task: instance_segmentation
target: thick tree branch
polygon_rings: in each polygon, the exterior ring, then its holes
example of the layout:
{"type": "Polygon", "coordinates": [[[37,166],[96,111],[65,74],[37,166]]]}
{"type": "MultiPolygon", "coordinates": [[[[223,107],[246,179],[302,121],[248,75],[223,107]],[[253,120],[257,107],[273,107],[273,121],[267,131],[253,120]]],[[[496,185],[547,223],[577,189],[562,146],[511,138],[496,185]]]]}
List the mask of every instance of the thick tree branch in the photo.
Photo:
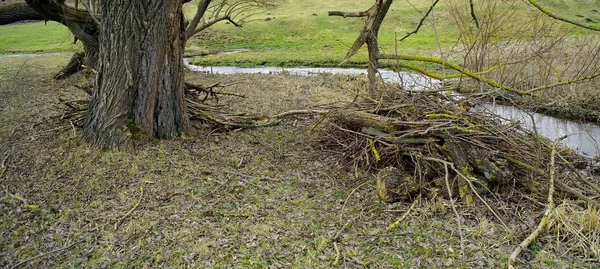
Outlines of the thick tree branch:
{"type": "Polygon", "coordinates": [[[11,3],[13,4],[0,5],[0,25],[3,25],[17,22],[27,20],[44,20],[44,17],[26,3],[11,3]]]}
{"type": "Polygon", "coordinates": [[[423,56],[403,55],[398,55],[380,54],[376,57],[379,59],[394,59],[412,61],[428,62],[438,64],[457,71],[467,76],[479,81],[487,84],[495,88],[499,88],[522,95],[530,95],[530,92],[518,90],[506,85],[504,85],[498,82],[481,76],[476,73],[462,67],[457,64],[451,63],[438,58],[428,57],[423,56]]]}
{"type": "Polygon", "coordinates": [[[185,30],[186,34],[185,36],[187,40],[188,39],[195,34],[195,31],[200,21],[206,12],[208,8],[208,7],[212,1],[210,0],[203,0],[202,2],[198,4],[198,8],[196,13],[194,17],[190,23],[185,30]]]}
{"type": "Polygon", "coordinates": [[[26,0],[27,4],[34,9],[47,20],[56,21],[68,27],[78,40],[82,40],[85,44],[87,46],[94,48],[98,48],[99,45],[98,40],[98,29],[99,25],[95,23],[100,20],[97,18],[93,18],[91,14],[86,11],[78,10],[68,6],[63,3],[53,0],[26,0]]]}
{"type": "Polygon", "coordinates": [[[28,5],[33,8],[47,20],[58,21],[56,22],[64,23],[68,21],[78,23],[84,23],[95,24],[95,21],[87,11],[78,10],[74,8],[70,7],[59,1],[53,0],[26,0],[28,5]]]}

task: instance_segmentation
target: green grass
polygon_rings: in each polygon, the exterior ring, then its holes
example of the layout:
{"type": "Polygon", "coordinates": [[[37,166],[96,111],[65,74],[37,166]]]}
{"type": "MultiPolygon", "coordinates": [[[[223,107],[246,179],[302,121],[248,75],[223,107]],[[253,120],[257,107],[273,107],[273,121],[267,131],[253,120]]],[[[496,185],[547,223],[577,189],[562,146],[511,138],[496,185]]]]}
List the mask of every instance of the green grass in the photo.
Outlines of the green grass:
{"type": "MultiPolygon", "coordinates": [[[[128,268],[340,268],[405,268],[418,266],[428,268],[502,268],[512,248],[529,233],[533,220],[516,217],[512,211],[524,216],[537,216],[543,209],[532,203],[509,204],[499,213],[512,229],[506,231],[481,204],[474,208],[457,203],[458,211],[475,216],[463,220],[465,256],[477,259],[461,259],[459,238],[451,208],[443,196],[425,200],[395,230],[389,231],[385,228],[407,211],[408,203],[389,204],[379,201],[370,176],[357,177],[352,166],[342,154],[320,146],[325,128],[319,117],[299,117],[276,126],[223,133],[205,126],[194,135],[178,141],[149,141],[138,147],[135,154],[95,150],[79,142],[80,131],[68,122],[48,119],[65,114],[63,100],[87,99],[87,94],[72,85],[84,85],[90,81],[79,75],[63,80],[49,79],[70,56],[69,53],[0,58],[0,147],[7,169],[0,176],[0,226],[0,268],[9,268],[24,260],[23,268],[105,267],[128,268]],[[337,241],[341,264],[335,265],[336,248],[330,240],[337,233],[341,233],[337,241]]],[[[246,98],[223,97],[220,102],[234,113],[273,114],[337,101],[350,102],[354,99],[354,88],[363,86],[363,79],[342,76],[304,77],[281,75],[219,75],[187,72],[185,80],[206,85],[226,81],[231,82],[226,90],[246,96],[246,98]]],[[[539,251],[537,256],[529,256],[525,262],[535,268],[593,268],[594,262],[560,249],[552,233],[536,242],[539,251]]],[[[488,200],[493,208],[499,208],[502,198],[488,200]]],[[[561,246],[572,247],[564,241],[561,246]]]]}
{"type": "MultiPolygon", "coordinates": [[[[228,50],[244,48],[253,50],[255,52],[232,55],[217,55],[197,59],[198,63],[236,64],[301,65],[336,65],[341,61],[356,38],[363,24],[363,20],[358,18],[328,17],[327,12],[331,10],[360,11],[368,8],[372,1],[338,1],[325,3],[313,0],[311,1],[288,1],[267,12],[256,16],[257,20],[247,24],[242,28],[236,28],[228,24],[219,24],[194,38],[189,43],[198,46],[202,46],[210,50],[228,50]]],[[[401,0],[392,6],[390,14],[382,28],[380,36],[380,43],[383,52],[393,52],[395,48],[395,36],[401,36],[412,29],[421,17],[418,11],[426,11],[428,1],[415,1],[414,7],[401,0]]],[[[414,53],[421,50],[434,50],[437,46],[434,32],[430,29],[426,29],[414,38],[399,44],[406,52],[414,53]]],[[[439,21],[438,30],[448,34],[441,37],[440,42],[445,47],[453,44],[455,38],[445,38],[445,36],[456,36],[456,30],[446,21],[439,21]]],[[[364,62],[367,54],[362,50],[353,60],[359,62],[364,62]]]]}
{"type": "MultiPolygon", "coordinates": [[[[254,52],[231,55],[215,55],[195,58],[195,63],[205,65],[278,65],[282,66],[299,65],[327,66],[339,64],[356,38],[363,25],[363,19],[355,18],[329,17],[326,12],[333,10],[352,11],[366,10],[374,2],[370,0],[348,1],[350,0],[330,1],[305,0],[307,1],[287,1],[273,9],[256,16],[256,21],[247,24],[242,28],[236,28],[229,24],[221,23],[193,38],[189,43],[195,46],[203,47],[210,51],[225,51],[244,48],[254,52]]],[[[424,55],[438,54],[440,48],[447,49],[457,44],[459,30],[452,18],[452,10],[448,0],[439,3],[432,19],[426,21],[419,33],[401,42],[395,41],[414,29],[432,1],[426,0],[414,1],[395,1],[381,29],[379,37],[382,52],[387,53],[419,54],[424,55]]],[[[596,22],[591,25],[600,26],[600,13],[594,11],[586,4],[579,1],[539,1],[554,12],[581,22],[588,18],[596,22]],[[562,12],[566,7],[569,12],[562,12]]],[[[521,21],[510,20],[517,26],[531,23],[530,19],[541,13],[535,9],[521,2],[516,1],[516,19],[521,21]]],[[[496,40],[515,39],[528,39],[528,33],[521,28],[517,31],[508,32],[496,37],[496,40]]],[[[570,31],[569,35],[591,34],[589,31],[574,28],[567,24],[557,22],[556,31],[570,31]]],[[[360,53],[352,58],[354,65],[366,62],[367,56],[364,47],[360,53]]],[[[508,5],[500,4],[498,12],[502,14],[508,10],[508,5]]],[[[461,11],[468,12],[466,2],[454,1],[462,4],[461,11]]],[[[484,22],[485,18],[481,13],[480,20],[484,22]]],[[[477,1],[480,8],[482,1],[477,1]]]]}
{"type": "Polygon", "coordinates": [[[73,45],[73,36],[66,27],[53,21],[46,24],[43,22],[35,22],[37,23],[16,24],[0,26],[0,53],[30,53],[53,52],[61,52],[79,50],[79,45],[73,45]]]}
{"type": "MultiPolygon", "coordinates": [[[[208,65],[266,65],[295,66],[299,65],[328,66],[339,64],[354,41],[363,25],[363,18],[328,17],[327,12],[332,10],[351,11],[362,11],[368,9],[374,0],[342,0],[330,1],[308,0],[281,0],[276,7],[254,16],[243,28],[238,28],[226,23],[219,23],[188,41],[188,47],[208,51],[226,51],[243,48],[254,52],[231,55],[214,55],[195,59],[197,64],[208,65]]],[[[381,51],[385,53],[397,51],[404,54],[434,55],[439,53],[439,48],[450,48],[456,44],[460,32],[451,16],[451,3],[461,3],[460,12],[469,12],[464,0],[440,1],[431,19],[426,21],[419,33],[400,43],[394,41],[415,28],[424,12],[429,8],[430,0],[395,1],[379,33],[381,51]]],[[[72,36],[66,28],[54,22],[40,23],[13,25],[0,27],[0,53],[23,53],[75,51],[79,47],[72,45],[72,36]]],[[[595,7],[600,1],[552,0],[542,0],[538,2],[553,12],[583,23],[587,19],[593,21],[590,25],[600,26],[600,14],[595,7]]],[[[516,5],[517,19],[522,21],[514,24],[527,24],[530,17],[540,12],[520,1],[515,1],[516,5]]],[[[510,32],[497,37],[499,40],[527,38],[527,33],[518,33],[510,32]]],[[[364,50],[352,58],[351,65],[365,64],[367,58],[364,50]]],[[[183,6],[187,17],[193,16],[195,9],[194,2],[183,6]]],[[[572,35],[590,34],[590,31],[574,29],[568,34],[572,35]]],[[[573,29],[568,24],[556,22],[560,29],[573,29]]],[[[500,4],[500,13],[509,7],[505,4],[500,4]]],[[[480,8],[484,0],[480,0],[476,2],[480,8]]],[[[479,20],[484,21],[485,17],[481,15],[479,20]]]]}

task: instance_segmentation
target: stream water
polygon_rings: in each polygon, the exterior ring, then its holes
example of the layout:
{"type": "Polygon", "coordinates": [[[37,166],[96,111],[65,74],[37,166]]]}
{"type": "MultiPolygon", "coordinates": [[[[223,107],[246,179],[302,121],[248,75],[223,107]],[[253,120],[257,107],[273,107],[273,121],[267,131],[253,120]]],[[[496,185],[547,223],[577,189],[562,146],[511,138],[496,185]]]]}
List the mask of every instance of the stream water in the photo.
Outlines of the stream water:
{"type": "MultiPolygon", "coordinates": [[[[489,104],[485,104],[477,109],[486,109],[502,118],[514,121],[519,121],[526,128],[550,139],[554,140],[563,136],[568,136],[562,143],[571,148],[583,156],[591,158],[600,154],[600,126],[589,124],[584,124],[557,118],[537,113],[528,113],[517,108],[508,106],[489,104]]],[[[279,74],[283,73],[301,76],[309,76],[325,74],[366,75],[367,71],[363,69],[349,68],[309,68],[301,67],[297,68],[265,67],[247,68],[223,66],[219,67],[207,67],[197,66],[189,64],[189,59],[185,59],[185,65],[192,71],[219,74],[279,74]]],[[[396,72],[385,70],[380,70],[381,76],[386,82],[393,83],[403,83],[404,87],[415,90],[436,88],[440,86],[440,81],[423,76],[419,74],[404,72],[396,72]]]]}
{"type": "MultiPolygon", "coordinates": [[[[324,68],[302,67],[295,67],[291,68],[283,67],[259,67],[247,68],[227,66],[207,67],[192,65],[189,63],[189,59],[184,59],[185,64],[191,71],[218,74],[282,74],[282,73],[300,76],[311,76],[323,74],[363,75],[367,75],[367,70],[355,68],[324,68]]],[[[380,70],[380,74],[384,81],[391,83],[402,83],[408,88],[416,90],[439,87],[441,84],[439,80],[434,79],[415,73],[401,72],[397,72],[386,70],[380,70]]]]}
{"type": "Polygon", "coordinates": [[[521,122],[526,129],[533,131],[550,139],[555,140],[566,135],[568,137],[561,142],[576,151],[583,156],[591,158],[600,154],[600,126],[591,124],[579,123],[568,120],[551,117],[543,114],[527,112],[521,110],[514,107],[488,103],[481,106],[493,113],[498,115],[503,118],[521,122]]]}

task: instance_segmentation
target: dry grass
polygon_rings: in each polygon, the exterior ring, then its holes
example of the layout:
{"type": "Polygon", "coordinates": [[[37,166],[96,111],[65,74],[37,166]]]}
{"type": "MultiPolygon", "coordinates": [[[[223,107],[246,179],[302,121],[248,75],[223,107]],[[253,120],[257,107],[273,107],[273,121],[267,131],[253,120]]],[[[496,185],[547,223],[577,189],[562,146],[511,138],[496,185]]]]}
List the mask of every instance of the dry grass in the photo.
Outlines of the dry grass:
{"type": "Polygon", "coordinates": [[[556,236],[556,243],[568,247],[567,251],[575,250],[586,256],[596,257],[600,257],[600,210],[593,208],[586,209],[568,202],[565,202],[556,207],[553,213],[550,224],[550,229],[556,236]]]}
{"type": "MultiPolygon", "coordinates": [[[[86,94],[71,86],[83,78],[77,77],[64,81],[54,81],[49,78],[71,55],[57,55],[26,58],[0,58],[0,160],[7,169],[0,178],[0,267],[11,267],[23,261],[22,267],[37,268],[62,267],[231,268],[332,268],[337,250],[330,244],[324,244],[339,232],[340,266],[384,268],[403,267],[500,267],[519,238],[536,225],[535,214],[543,208],[522,200],[524,196],[512,195],[513,202],[499,211],[511,230],[504,230],[485,209],[457,206],[470,232],[465,235],[466,259],[459,258],[459,241],[449,205],[443,200],[424,201],[394,231],[386,232],[386,227],[406,211],[409,204],[388,205],[377,200],[373,179],[368,174],[354,173],[351,167],[344,167],[339,154],[321,151],[309,131],[320,118],[306,117],[289,120],[275,127],[225,133],[207,129],[180,141],[152,141],[138,146],[135,154],[99,151],[78,143],[80,131],[63,122],[52,122],[47,118],[65,111],[58,99],[80,99],[86,94]]],[[[227,90],[246,95],[246,99],[221,100],[233,110],[270,113],[353,98],[351,85],[360,85],[362,80],[340,76],[310,77],[247,75],[225,76],[201,74],[186,74],[188,80],[208,84],[215,81],[235,81],[227,90]]],[[[556,251],[553,240],[543,240],[523,258],[534,267],[595,267],[599,262],[556,251]]]]}

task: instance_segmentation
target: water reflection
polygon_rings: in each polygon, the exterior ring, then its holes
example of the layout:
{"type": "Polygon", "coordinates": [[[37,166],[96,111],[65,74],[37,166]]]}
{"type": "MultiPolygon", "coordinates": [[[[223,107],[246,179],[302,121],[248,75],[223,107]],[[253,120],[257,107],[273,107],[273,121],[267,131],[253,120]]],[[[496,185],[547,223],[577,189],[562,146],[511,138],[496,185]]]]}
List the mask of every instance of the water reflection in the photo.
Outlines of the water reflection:
{"type": "Polygon", "coordinates": [[[580,154],[587,157],[593,157],[600,154],[600,126],[578,123],[571,121],[552,117],[537,113],[527,113],[514,107],[488,103],[481,106],[485,109],[500,116],[511,120],[520,121],[524,127],[531,131],[537,130],[538,134],[553,140],[565,136],[569,136],[562,142],[566,145],[575,150],[580,154]]]}

